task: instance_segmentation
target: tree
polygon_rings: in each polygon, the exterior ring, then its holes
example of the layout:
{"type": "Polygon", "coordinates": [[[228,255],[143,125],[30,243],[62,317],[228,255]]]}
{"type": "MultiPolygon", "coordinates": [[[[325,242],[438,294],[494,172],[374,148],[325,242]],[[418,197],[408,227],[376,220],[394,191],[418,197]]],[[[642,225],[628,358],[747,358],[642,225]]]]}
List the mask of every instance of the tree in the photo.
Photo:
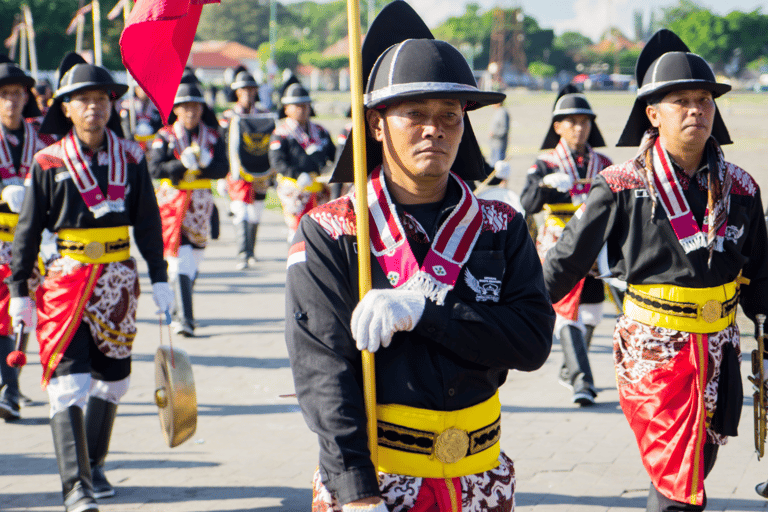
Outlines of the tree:
{"type": "Polygon", "coordinates": [[[565,32],[561,35],[555,38],[554,42],[554,46],[562,49],[569,53],[574,54],[580,51],[584,48],[593,44],[593,41],[588,37],[578,32],[568,31],[570,32],[565,32]]]}
{"type": "Polygon", "coordinates": [[[730,55],[729,39],[726,20],[706,10],[701,9],[693,12],[683,19],[677,19],[669,24],[668,28],[677,34],[688,45],[692,52],[698,54],[716,66],[722,66],[730,55]]]}

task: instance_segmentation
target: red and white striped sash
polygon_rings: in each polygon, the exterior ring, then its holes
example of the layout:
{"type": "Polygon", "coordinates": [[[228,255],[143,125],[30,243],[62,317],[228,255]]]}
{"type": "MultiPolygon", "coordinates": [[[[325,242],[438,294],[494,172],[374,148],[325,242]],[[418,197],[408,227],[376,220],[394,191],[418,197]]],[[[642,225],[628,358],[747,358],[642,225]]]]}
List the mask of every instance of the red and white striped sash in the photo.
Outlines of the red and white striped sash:
{"type": "MultiPolygon", "coordinates": [[[[686,253],[708,246],[707,236],[709,229],[709,220],[710,214],[709,207],[706,209],[702,228],[700,229],[686,200],[668,154],[661,144],[660,139],[657,139],[653,147],[653,178],[655,191],[666,212],[676,236],[686,253]]],[[[722,222],[717,232],[717,238],[715,242],[715,250],[722,251],[723,238],[726,230],[727,220],[722,222]]],[[[723,199],[727,203],[723,206],[727,216],[729,205],[729,196],[727,193],[723,199]]]]}
{"type": "Polygon", "coordinates": [[[406,235],[386,185],[380,166],[372,172],[367,188],[370,224],[371,249],[393,287],[419,291],[439,305],[443,304],[446,295],[455,285],[462,267],[468,259],[482,229],[483,215],[477,199],[465,183],[452,172],[449,176],[458,183],[462,191],[462,197],[450,215],[441,225],[421,266],[409,246],[406,235]]]}
{"type": "Polygon", "coordinates": [[[291,118],[285,118],[274,131],[275,135],[291,138],[297,141],[305,151],[311,144],[317,144],[321,142],[321,131],[319,126],[313,123],[308,121],[308,132],[305,132],[295,120],[291,118]]]}
{"type": "Polygon", "coordinates": [[[119,142],[117,135],[107,128],[106,132],[107,148],[106,153],[108,161],[108,185],[107,196],[105,197],[91,169],[91,161],[85,157],[72,129],[62,141],[62,145],[64,156],[63,160],[82,198],[96,219],[111,212],[121,212],[125,210],[124,200],[127,177],[127,157],[125,149],[119,142]]]}
{"type": "Polygon", "coordinates": [[[568,145],[562,137],[554,151],[559,163],[560,169],[571,177],[573,184],[569,195],[574,196],[588,193],[591,187],[591,182],[601,170],[598,156],[590,145],[586,145],[589,162],[585,179],[588,183],[579,183],[578,181],[582,179],[579,175],[578,168],[568,145]]]}
{"type": "MultiPolygon", "coordinates": [[[[172,127],[173,135],[175,140],[173,145],[176,158],[180,158],[181,153],[193,143],[190,139],[189,131],[184,128],[181,122],[177,120],[172,127]]],[[[198,135],[192,139],[199,145],[201,152],[207,151],[212,153],[214,145],[216,141],[216,131],[210,128],[202,122],[198,126],[198,135]]]]}
{"type": "Polygon", "coordinates": [[[11,153],[8,138],[9,134],[0,124],[0,177],[4,185],[23,185],[24,180],[30,169],[34,160],[34,154],[38,151],[44,148],[44,144],[38,139],[37,134],[33,127],[29,123],[23,122],[24,132],[24,137],[19,170],[15,167],[11,153]]]}

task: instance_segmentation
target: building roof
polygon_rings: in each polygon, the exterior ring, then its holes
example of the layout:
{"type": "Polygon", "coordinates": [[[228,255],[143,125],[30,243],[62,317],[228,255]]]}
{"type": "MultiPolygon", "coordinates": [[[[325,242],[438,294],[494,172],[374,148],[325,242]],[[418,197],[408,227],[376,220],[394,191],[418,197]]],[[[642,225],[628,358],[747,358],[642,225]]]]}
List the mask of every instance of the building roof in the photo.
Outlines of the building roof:
{"type": "Polygon", "coordinates": [[[188,64],[196,69],[220,69],[237,66],[244,63],[244,61],[253,61],[259,59],[258,51],[234,41],[197,41],[193,43],[190,53],[188,64]]]}

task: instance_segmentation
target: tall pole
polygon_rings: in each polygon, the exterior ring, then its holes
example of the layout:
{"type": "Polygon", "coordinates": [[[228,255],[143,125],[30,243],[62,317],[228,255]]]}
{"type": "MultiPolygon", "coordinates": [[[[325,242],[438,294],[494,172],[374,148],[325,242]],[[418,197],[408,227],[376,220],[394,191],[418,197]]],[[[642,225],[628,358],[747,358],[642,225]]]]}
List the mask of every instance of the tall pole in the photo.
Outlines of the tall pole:
{"type": "Polygon", "coordinates": [[[269,31],[270,59],[274,65],[275,62],[275,55],[276,33],[277,22],[276,21],[276,0],[270,0],[270,12],[269,31]]]}
{"type": "MultiPolygon", "coordinates": [[[[129,98],[128,102],[129,108],[128,107],[129,115],[129,125],[132,136],[136,130],[136,114],[135,97],[136,99],[135,91],[136,83],[129,71],[126,70],[127,83],[129,87],[129,92],[128,90],[129,98]]],[[[131,0],[126,0],[123,4],[123,10],[124,26],[126,25],[131,9],[131,0]]]]}
{"type": "Polygon", "coordinates": [[[19,36],[20,38],[20,67],[25,70],[27,69],[28,48],[27,29],[26,25],[23,20],[21,23],[19,36]]]}
{"type": "Polygon", "coordinates": [[[24,22],[27,32],[29,56],[30,60],[30,68],[32,77],[37,81],[38,75],[38,71],[36,51],[35,36],[32,14],[29,6],[25,4],[22,8],[24,15],[24,22]]]}
{"type": "Polygon", "coordinates": [[[98,66],[102,66],[102,55],[101,32],[101,22],[100,5],[99,0],[93,0],[92,3],[93,34],[94,40],[94,64],[98,66]]]}
{"type": "MultiPolygon", "coordinates": [[[[361,300],[371,288],[370,236],[369,232],[367,194],[367,168],[363,102],[361,39],[359,0],[347,0],[348,32],[350,59],[351,102],[353,126],[352,135],[356,208],[359,281],[359,294],[361,300]]],[[[375,373],[374,354],[364,349],[362,353],[363,383],[367,422],[368,443],[374,468],[378,468],[378,456],[375,373]]]]}

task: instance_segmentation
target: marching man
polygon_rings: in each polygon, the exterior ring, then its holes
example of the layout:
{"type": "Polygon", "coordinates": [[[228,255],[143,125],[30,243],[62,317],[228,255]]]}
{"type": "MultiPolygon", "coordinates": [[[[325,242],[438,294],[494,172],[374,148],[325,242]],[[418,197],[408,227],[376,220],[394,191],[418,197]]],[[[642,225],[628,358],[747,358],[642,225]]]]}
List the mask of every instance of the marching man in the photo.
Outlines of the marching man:
{"type": "Polygon", "coordinates": [[[643,463],[652,481],[647,504],[647,511],[702,511],[707,504],[703,481],[715,463],[719,446],[736,433],[743,397],[741,381],[739,331],[734,319],[738,303],[749,318],[768,312],[768,243],[759,187],[747,172],[724,159],[721,146],[732,142],[714,100],[732,87],[718,82],[704,58],[692,53],[674,33],[663,29],[654,35],[642,51],[635,71],[639,89],[636,101],[618,145],[639,146],[635,159],[606,169],[595,180],[586,203],[566,228],[544,263],[544,275],[552,301],[561,300],[586,273],[606,242],[609,270],[629,284],[624,298],[624,315],[618,319],[614,335],[615,366],[621,407],[634,433],[643,463]]]}
{"type": "Polygon", "coordinates": [[[37,294],[37,333],[43,370],[42,383],[49,395],[51,424],[66,512],[98,511],[95,497],[109,497],[116,493],[104,475],[104,464],[119,401],[128,390],[131,367],[131,347],[136,335],[135,319],[139,285],[136,261],[130,255],[129,225],[133,227],[133,237],[148,266],[154,300],[160,312],[169,310],[173,301],[162,253],[161,222],[143,152],[138,144],[123,139],[114,103],[128,88],[114,82],[107,69],[82,63],[60,69],[61,82],[40,131],[62,137],[60,141],[36,154],[14,238],[9,308],[15,330],[23,324],[32,329],[35,307],[27,282],[37,265],[41,236],[45,228],[57,234],[58,257],[48,263],[45,280],[37,294]]]}
{"type": "MultiPolygon", "coordinates": [[[[363,46],[363,62],[374,62],[365,95],[369,161],[367,190],[356,192],[368,194],[371,238],[372,290],[359,301],[355,201],[349,194],[312,210],[302,220],[288,256],[286,299],[286,339],[299,402],[309,427],[318,435],[320,448],[319,470],[314,479],[313,511],[386,512],[390,510],[475,512],[513,509],[515,479],[512,461],[500,450],[500,406],[498,391],[511,369],[531,371],[541,367],[550,352],[554,315],[542,280],[540,263],[522,215],[504,203],[476,199],[464,181],[484,178],[484,163],[465,111],[502,101],[504,94],[479,90],[468,64],[458,50],[443,41],[435,41],[421,19],[405,2],[393,2],[383,9],[370,28],[363,46]],[[361,372],[361,350],[376,351],[378,439],[378,468],[373,465],[368,445],[361,372]],[[413,38],[391,46],[391,28],[394,23],[413,38]]],[[[332,180],[352,181],[350,161],[342,155],[332,180]]]]}

